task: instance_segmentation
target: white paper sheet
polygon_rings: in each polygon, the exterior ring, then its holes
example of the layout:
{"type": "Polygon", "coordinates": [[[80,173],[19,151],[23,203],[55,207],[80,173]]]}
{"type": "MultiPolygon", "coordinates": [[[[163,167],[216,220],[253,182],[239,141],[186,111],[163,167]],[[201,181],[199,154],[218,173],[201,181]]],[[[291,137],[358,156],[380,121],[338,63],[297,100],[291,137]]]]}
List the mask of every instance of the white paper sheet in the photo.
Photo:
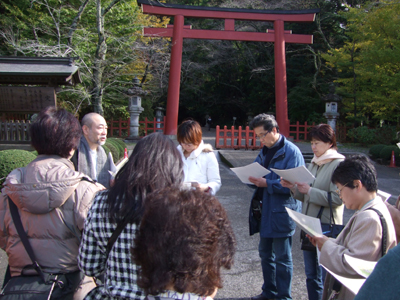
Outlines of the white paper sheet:
{"type": "Polygon", "coordinates": [[[361,287],[364,283],[366,279],[364,278],[348,278],[337,274],[322,265],[327,271],[331,274],[355,295],[356,295],[361,287]]]}
{"type": "Polygon", "coordinates": [[[248,179],[250,176],[258,178],[263,177],[268,174],[270,173],[270,171],[262,166],[258,163],[254,162],[254,163],[241,167],[231,168],[231,169],[243,183],[248,184],[252,184],[248,179]]]}
{"type": "Polygon", "coordinates": [[[119,171],[124,165],[128,160],[128,158],[125,158],[120,161],[116,166],[114,163],[113,158],[111,152],[109,152],[110,165],[110,169],[109,172],[111,175],[111,176],[113,180],[119,171]]]}
{"type": "Polygon", "coordinates": [[[385,192],[378,189],[377,191],[377,195],[381,197],[384,202],[388,201],[388,200],[391,196],[391,194],[385,192]]]}
{"type": "Polygon", "coordinates": [[[345,259],[348,264],[360,275],[367,279],[370,274],[371,274],[377,263],[376,261],[368,261],[350,256],[346,254],[344,254],[345,259]]]}
{"type": "Polygon", "coordinates": [[[301,166],[294,168],[290,169],[286,169],[284,170],[271,168],[272,171],[281,177],[285,180],[290,182],[293,183],[297,182],[302,183],[307,183],[309,184],[313,182],[315,178],[305,166],[301,166]]]}
{"type": "Polygon", "coordinates": [[[311,236],[314,236],[319,237],[323,235],[321,226],[320,219],[305,215],[301,213],[292,210],[286,207],[285,207],[289,215],[298,226],[308,234],[311,236]]]}

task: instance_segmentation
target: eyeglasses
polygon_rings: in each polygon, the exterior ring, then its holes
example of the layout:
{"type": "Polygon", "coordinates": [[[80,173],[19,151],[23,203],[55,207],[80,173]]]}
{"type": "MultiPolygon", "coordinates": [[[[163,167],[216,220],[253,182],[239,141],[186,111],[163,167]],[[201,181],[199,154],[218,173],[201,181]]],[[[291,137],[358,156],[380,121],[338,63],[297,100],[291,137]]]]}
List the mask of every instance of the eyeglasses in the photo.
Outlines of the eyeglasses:
{"type": "Polygon", "coordinates": [[[255,139],[261,139],[265,138],[267,134],[271,132],[272,131],[267,131],[266,133],[262,133],[262,134],[254,136],[257,138],[255,139]]]}
{"type": "Polygon", "coordinates": [[[342,191],[344,187],[347,187],[345,186],[351,182],[350,180],[348,183],[347,181],[347,183],[343,185],[341,189],[337,189],[336,192],[339,196],[340,198],[341,192],[342,191]]]}

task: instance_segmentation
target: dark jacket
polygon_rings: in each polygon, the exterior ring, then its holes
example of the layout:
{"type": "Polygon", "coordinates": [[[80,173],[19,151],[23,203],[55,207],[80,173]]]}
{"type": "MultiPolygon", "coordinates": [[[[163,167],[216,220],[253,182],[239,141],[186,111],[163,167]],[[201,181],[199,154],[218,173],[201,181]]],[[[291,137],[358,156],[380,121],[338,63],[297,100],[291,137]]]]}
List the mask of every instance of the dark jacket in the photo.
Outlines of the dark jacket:
{"type": "MultiPolygon", "coordinates": [[[[268,187],[262,188],[262,201],[263,199],[261,223],[254,218],[251,207],[250,210],[249,219],[250,235],[260,232],[261,237],[266,238],[276,238],[292,236],[295,230],[296,224],[289,216],[284,207],[294,210],[301,211],[301,203],[290,196],[290,189],[282,187],[279,176],[273,172],[265,176],[268,187]]],[[[298,147],[282,136],[284,140],[284,146],[277,151],[271,160],[267,168],[271,171],[270,168],[283,169],[289,169],[305,165],[304,159],[298,147]]],[[[264,166],[265,154],[264,156],[262,148],[255,161],[264,166]]],[[[256,195],[259,188],[257,188],[253,196],[256,195]]]]}

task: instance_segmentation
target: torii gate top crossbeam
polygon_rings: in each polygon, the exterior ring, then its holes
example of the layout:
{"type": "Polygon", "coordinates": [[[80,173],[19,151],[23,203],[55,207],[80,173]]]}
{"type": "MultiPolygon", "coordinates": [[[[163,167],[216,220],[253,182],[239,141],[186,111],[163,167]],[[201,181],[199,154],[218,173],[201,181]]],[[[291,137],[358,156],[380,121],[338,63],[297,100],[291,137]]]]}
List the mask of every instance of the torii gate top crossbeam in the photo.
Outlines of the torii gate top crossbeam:
{"type": "Polygon", "coordinates": [[[138,5],[141,5],[143,12],[148,14],[157,15],[170,16],[181,15],[185,17],[216,19],[229,19],[242,20],[265,21],[270,21],[281,20],[285,22],[313,22],[315,19],[315,15],[320,12],[320,9],[299,10],[295,11],[289,10],[258,10],[246,9],[224,8],[214,7],[192,6],[159,3],[158,1],[146,0],[137,0],[138,5]]]}

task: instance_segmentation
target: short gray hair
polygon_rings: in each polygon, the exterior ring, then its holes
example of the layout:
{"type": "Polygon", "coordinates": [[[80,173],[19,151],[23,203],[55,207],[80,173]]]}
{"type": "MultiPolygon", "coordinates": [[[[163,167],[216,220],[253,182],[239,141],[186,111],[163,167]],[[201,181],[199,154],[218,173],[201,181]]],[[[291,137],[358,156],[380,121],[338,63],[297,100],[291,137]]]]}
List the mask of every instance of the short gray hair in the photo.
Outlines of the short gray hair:
{"type": "Polygon", "coordinates": [[[277,122],[274,116],[263,113],[262,113],[253,118],[253,120],[249,123],[251,129],[253,129],[257,127],[263,126],[264,130],[268,131],[272,131],[274,127],[278,130],[276,131],[279,132],[279,127],[277,122]]]}

